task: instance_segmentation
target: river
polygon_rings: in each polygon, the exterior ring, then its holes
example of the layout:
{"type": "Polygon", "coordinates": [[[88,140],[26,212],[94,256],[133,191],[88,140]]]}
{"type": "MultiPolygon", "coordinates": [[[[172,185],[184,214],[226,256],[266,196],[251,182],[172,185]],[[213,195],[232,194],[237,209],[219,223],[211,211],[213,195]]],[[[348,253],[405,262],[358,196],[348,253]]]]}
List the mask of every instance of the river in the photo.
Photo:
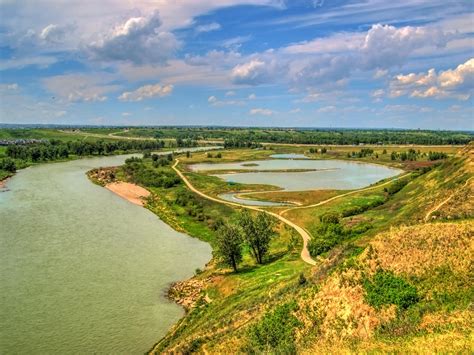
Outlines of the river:
{"type": "Polygon", "coordinates": [[[202,268],[211,257],[211,249],[208,244],[173,230],[147,209],[137,206],[90,182],[84,173],[94,167],[122,165],[127,156],[112,156],[41,165],[21,170],[8,182],[6,191],[0,193],[0,208],[1,282],[2,287],[0,353],[75,354],[102,353],[125,354],[140,354],[151,348],[184,313],[182,308],[164,298],[170,282],[190,278],[196,268],[202,268]]]}

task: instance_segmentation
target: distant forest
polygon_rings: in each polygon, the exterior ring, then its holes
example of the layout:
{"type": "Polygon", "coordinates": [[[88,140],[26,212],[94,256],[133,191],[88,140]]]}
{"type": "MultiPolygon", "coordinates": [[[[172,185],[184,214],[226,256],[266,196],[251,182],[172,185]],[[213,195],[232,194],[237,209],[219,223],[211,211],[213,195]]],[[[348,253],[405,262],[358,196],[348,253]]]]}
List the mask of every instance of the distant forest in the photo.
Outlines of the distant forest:
{"type": "Polygon", "coordinates": [[[228,142],[227,146],[238,146],[240,142],[270,143],[342,145],[377,144],[408,144],[431,145],[461,145],[469,143],[474,137],[473,132],[439,131],[413,130],[361,130],[357,129],[323,130],[277,129],[251,128],[219,128],[175,127],[173,128],[132,128],[121,134],[127,136],[142,136],[160,138],[175,138],[195,140],[205,140],[222,139],[228,142]]]}

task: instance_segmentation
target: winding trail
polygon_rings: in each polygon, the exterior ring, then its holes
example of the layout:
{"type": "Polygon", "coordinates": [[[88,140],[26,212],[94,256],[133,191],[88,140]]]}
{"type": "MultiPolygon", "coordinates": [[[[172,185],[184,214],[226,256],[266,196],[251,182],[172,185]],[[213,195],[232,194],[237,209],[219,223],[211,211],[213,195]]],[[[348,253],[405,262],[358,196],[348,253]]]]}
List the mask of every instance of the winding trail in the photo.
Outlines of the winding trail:
{"type": "Polygon", "coordinates": [[[254,206],[250,206],[228,201],[223,200],[210,196],[199,190],[195,188],[187,178],[177,167],[179,163],[179,159],[177,159],[172,167],[173,169],[183,181],[190,190],[202,197],[215,202],[227,205],[266,213],[278,219],[287,225],[294,229],[299,233],[303,240],[303,248],[300,255],[302,260],[307,263],[311,265],[317,265],[310,255],[308,248],[308,243],[311,238],[310,234],[306,230],[287,219],[280,215],[273,212],[262,209],[254,206]]]}
{"type": "Polygon", "coordinates": [[[424,220],[426,222],[428,222],[430,217],[433,213],[437,211],[444,205],[452,199],[455,195],[455,194],[459,192],[459,190],[464,189],[468,184],[472,178],[471,176],[460,189],[458,189],[452,194],[447,198],[437,205],[426,214],[424,220]]]}
{"type": "MultiPolygon", "coordinates": [[[[215,202],[235,207],[261,212],[263,212],[276,218],[297,231],[303,239],[303,247],[300,256],[303,261],[311,265],[316,265],[315,260],[310,255],[308,248],[308,244],[311,237],[309,233],[305,229],[284,217],[283,215],[290,210],[302,209],[315,207],[323,205],[335,200],[341,198],[354,194],[379,188],[390,184],[395,180],[401,179],[412,174],[410,173],[406,173],[381,184],[379,184],[365,188],[352,191],[333,197],[315,204],[291,207],[277,213],[273,212],[254,206],[224,200],[208,195],[194,187],[188,179],[177,167],[179,163],[179,159],[176,160],[172,168],[184,182],[189,189],[202,197],[215,202]]],[[[266,191],[269,192],[276,192],[274,191],[266,191]]]]}

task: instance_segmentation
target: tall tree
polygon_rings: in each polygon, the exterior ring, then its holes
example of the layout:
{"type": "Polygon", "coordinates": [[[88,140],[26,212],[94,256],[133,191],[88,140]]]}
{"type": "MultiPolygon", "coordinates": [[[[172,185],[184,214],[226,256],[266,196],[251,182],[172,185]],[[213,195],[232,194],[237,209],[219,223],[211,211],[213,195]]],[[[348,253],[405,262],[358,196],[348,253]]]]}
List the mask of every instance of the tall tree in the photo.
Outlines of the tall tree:
{"type": "Polygon", "coordinates": [[[274,234],[273,227],[274,226],[273,221],[270,216],[262,212],[258,213],[256,217],[254,217],[246,210],[244,210],[240,217],[239,223],[243,231],[243,237],[257,263],[262,264],[264,257],[267,253],[269,248],[269,244],[274,234]]]}
{"type": "Polygon", "coordinates": [[[224,224],[219,229],[217,233],[217,252],[220,257],[224,263],[232,267],[235,272],[237,271],[237,265],[241,262],[242,258],[242,237],[239,229],[235,226],[224,224]]]}

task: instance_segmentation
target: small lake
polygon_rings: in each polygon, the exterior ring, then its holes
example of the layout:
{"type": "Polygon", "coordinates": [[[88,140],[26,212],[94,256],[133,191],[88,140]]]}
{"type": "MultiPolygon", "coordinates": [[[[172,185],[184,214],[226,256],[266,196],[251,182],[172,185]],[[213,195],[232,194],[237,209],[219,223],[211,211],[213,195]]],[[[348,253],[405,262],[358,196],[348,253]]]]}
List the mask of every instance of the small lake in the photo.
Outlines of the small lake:
{"type": "Polygon", "coordinates": [[[183,309],[164,297],[171,282],[191,277],[196,268],[202,268],[211,257],[211,249],[208,244],[175,231],[148,210],[124,200],[106,189],[91,183],[84,173],[92,168],[121,165],[129,155],[86,159],[41,165],[21,170],[7,184],[7,191],[0,193],[0,240],[2,300],[0,308],[0,349],[2,354],[27,353],[50,354],[142,354],[151,348],[184,313],[183,309]]]}
{"type": "MultiPolygon", "coordinates": [[[[214,175],[226,181],[247,184],[263,184],[276,186],[288,191],[298,191],[324,189],[350,190],[362,188],[381,180],[395,176],[403,172],[402,170],[376,164],[339,160],[281,159],[264,160],[228,163],[213,163],[194,164],[189,167],[194,171],[221,170],[260,170],[256,172],[243,172],[228,174],[218,174],[214,175]],[[314,171],[298,172],[274,172],[270,170],[289,170],[292,169],[305,169],[314,171]],[[250,163],[259,165],[257,166],[245,166],[250,163]]],[[[235,201],[237,196],[220,196],[228,201],[230,197],[235,201]]],[[[255,205],[263,205],[258,201],[251,201],[255,205]]],[[[240,199],[242,203],[246,200],[240,199]]]]}
{"type": "Polygon", "coordinates": [[[288,154],[274,154],[270,156],[270,158],[279,159],[309,159],[309,157],[308,157],[303,154],[295,154],[292,153],[288,154]]]}

